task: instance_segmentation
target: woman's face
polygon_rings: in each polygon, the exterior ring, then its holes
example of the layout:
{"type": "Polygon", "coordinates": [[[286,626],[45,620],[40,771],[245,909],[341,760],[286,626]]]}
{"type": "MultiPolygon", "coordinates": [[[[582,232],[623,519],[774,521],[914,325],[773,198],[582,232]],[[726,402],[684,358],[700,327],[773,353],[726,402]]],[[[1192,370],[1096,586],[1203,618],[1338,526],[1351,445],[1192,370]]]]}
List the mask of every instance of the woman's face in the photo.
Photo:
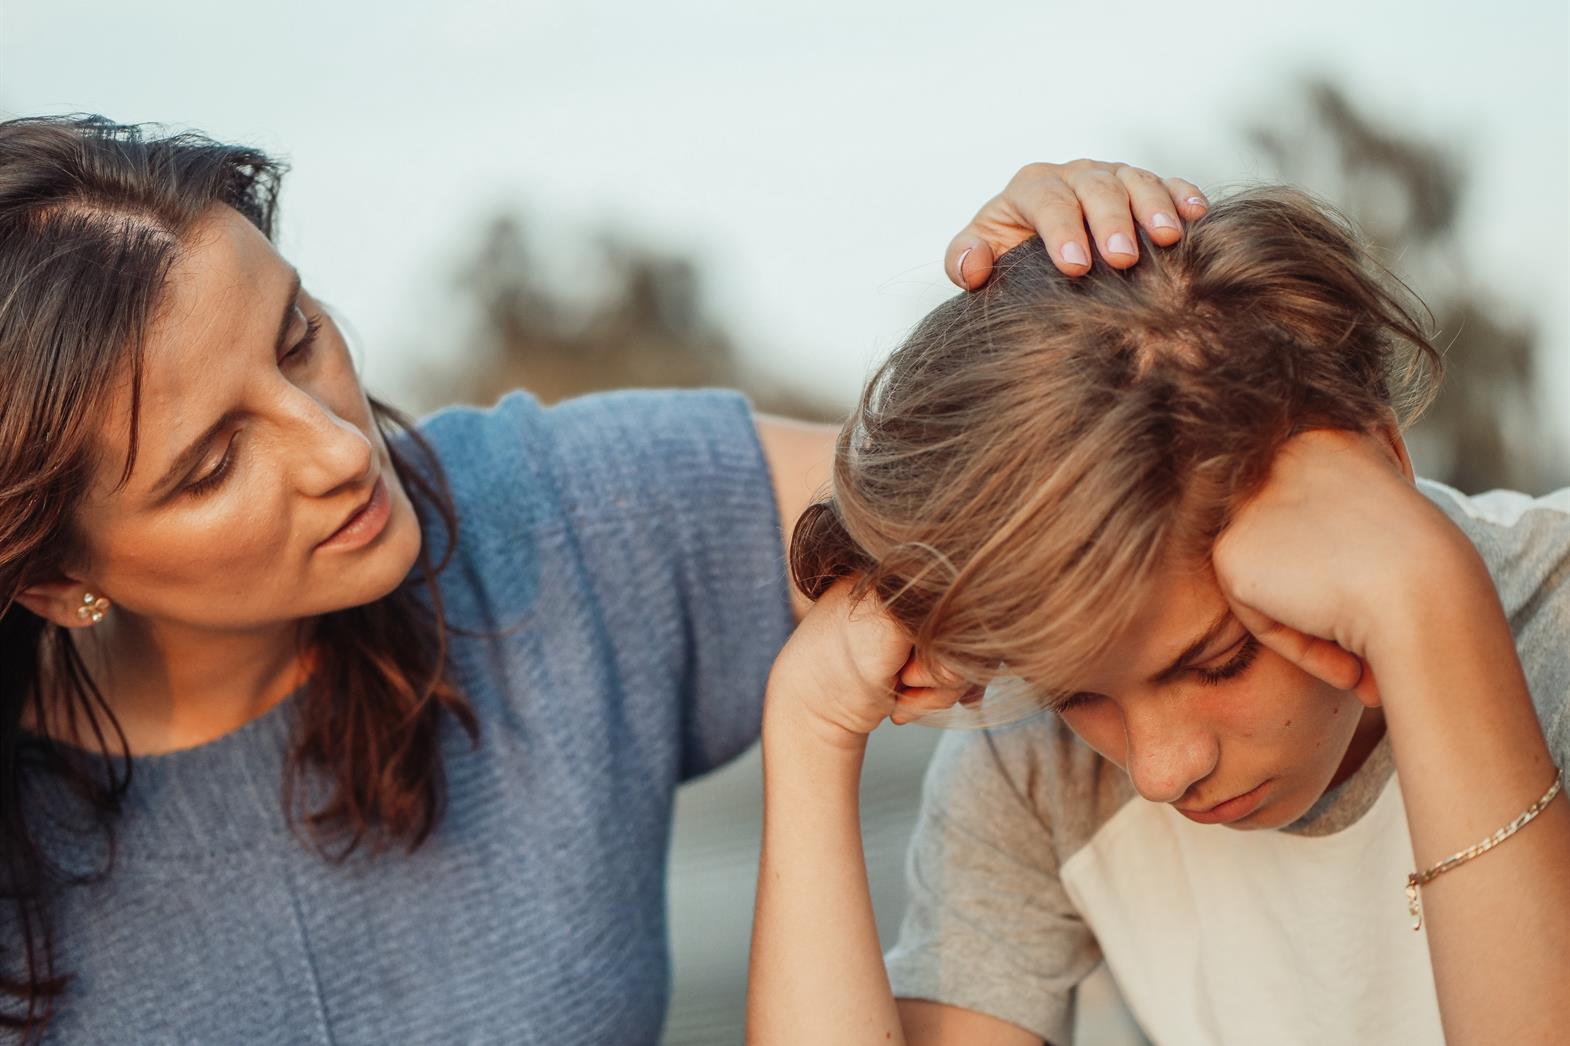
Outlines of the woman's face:
{"type": "Polygon", "coordinates": [[[116,390],[101,425],[101,460],[78,518],[88,557],[78,573],[83,583],[113,600],[117,614],[132,613],[153,622],[220,630],[252,630],[372,601],[397,587],[415,561],[421,540],[417,519],[395,472],[340,332],[264,236],[232,208],[215,206],[187,242],[168,279],[164,300],[146,340],[136,464],[127,484],[117,487],[123,472],[131,407],[129,385],[116,390]]]}
{"type": "Polygon", "coordinates": [[[1212,572],[1173,569],[1160,576],[1151,586],[1138,617],[1059,709],[1066,724],[1098,753],[1125,770],[1144,799],[1170,804],[1196,822],[1242,828],[1277,828],[1299,819],[1335,780],[1356,768],[1382,727],[1379,710],[1367,710],[1352,694],[1330,687],[1254,641],[1230,612],[1212,572]]]}

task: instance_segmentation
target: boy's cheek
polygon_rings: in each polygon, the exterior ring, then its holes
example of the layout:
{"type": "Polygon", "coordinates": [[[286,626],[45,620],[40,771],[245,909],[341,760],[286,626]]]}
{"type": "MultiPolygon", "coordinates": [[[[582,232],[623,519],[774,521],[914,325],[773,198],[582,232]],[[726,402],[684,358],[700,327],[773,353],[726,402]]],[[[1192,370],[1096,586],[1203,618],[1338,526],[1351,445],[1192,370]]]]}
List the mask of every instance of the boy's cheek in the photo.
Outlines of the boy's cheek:
{"type": "Polygon", "coordinates": [[[1063,722],[1096,753],[1126,772],[1126,734],[1123,728],[1120,715],[1115,708],[1103,708],[1108,702],[1103,701],[1092,707],[1070,710],[1062,715],[1063,722]]]}

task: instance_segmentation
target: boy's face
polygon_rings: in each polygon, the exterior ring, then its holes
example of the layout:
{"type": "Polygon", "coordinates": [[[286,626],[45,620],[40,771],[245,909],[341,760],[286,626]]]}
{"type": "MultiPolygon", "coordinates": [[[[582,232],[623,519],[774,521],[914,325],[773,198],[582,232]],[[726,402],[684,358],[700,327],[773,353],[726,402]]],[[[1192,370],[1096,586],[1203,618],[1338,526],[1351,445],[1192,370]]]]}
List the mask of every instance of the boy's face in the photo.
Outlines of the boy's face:
{"type": "Polygon", "coordinates": [[[1196,822],[1243,828],[1278,828],[1299,819],[1328,788],[1355,770],[1382,735],[1382,712],[1366,708],[1350,693],[1334,689],[1257,643],[1231,614],[1208,564],[1202,570],[1171,568],[1152,583],[1136,619],[1060,710],[1065,723],[1098,753],[1127,771],[1138,792],[1149,801],[1169,803],[1196,822]]]}

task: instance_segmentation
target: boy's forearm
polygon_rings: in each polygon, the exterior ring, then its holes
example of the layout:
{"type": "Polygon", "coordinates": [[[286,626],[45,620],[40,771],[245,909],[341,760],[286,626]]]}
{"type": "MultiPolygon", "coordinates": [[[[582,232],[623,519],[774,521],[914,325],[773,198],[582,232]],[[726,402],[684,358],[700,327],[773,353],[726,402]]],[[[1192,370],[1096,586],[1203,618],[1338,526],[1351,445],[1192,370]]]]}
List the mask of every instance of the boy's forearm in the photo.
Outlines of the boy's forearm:
{"type": "Polygon", "coordinates": [[[749,977],[747,1042],[754,1044],[904,1043],[884,965],[870,898],[860,833],[859,786],[864,746],[832,745],[787,711],[789,705],[771,693],[763,733],[765,817],[749,977]]]}
{"type": "MultiPolygon", "coordinates": [[[[1425,564],[1427,598],[1411,598],[1390,607],[1392,624],[1371,652],[1401,784],[1418,871],[1478,842],[1512,820],[1546,791],[1556,771],[1540,729],[1511,633],[1488,574],[1474,555],[1461,555],[1441,564],[1425,564]]],[[[1562,988],[1570,977],[1570,805],[1562,794],[1534,820],[1498,847],[1444,873],[1420,890],[1446,1038],[1453,1043],[1546,1041],[1570,1023],[1570,1003],[1562,988]]],[[[1393,903],[1401,903],[1401,882],[1388,884],[1393,903]]]]}

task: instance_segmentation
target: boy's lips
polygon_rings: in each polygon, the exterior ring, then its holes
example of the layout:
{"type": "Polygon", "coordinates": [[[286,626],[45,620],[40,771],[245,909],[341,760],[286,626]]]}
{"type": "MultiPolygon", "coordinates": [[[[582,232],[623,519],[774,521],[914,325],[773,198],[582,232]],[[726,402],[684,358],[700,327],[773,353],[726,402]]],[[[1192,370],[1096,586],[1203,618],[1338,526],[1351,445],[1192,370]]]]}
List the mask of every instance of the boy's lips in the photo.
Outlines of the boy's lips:
{"type": "Polygon", "coordinates": [[[1204,824],[1220,824],[1239,820],[1253,813],[1263,803],[1266,788],[1274,778],[1265,781],[1246,792],[1206,808],[1190,809],[1173,806],[1179,813],[1197,823],[1204,824]]]}

